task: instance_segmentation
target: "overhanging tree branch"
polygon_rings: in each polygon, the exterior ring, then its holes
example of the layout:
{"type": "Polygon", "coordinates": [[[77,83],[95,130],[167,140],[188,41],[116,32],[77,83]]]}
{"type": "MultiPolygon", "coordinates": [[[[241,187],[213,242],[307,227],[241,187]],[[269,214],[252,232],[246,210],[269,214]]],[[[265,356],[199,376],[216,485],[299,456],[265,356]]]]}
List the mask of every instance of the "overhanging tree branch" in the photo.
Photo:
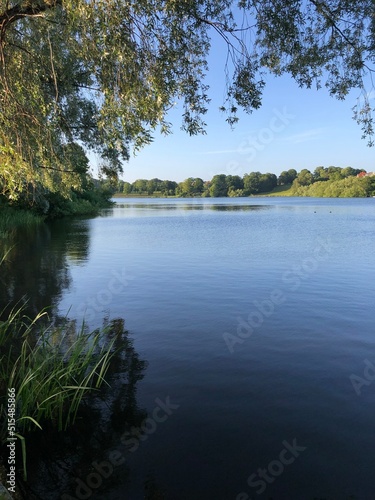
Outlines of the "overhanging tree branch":
{"type": "Polygon", "coordinates": [[[0,26],[3,30],[5,26],[25,17],[34,17],[39,15],[47,10],[52,9],[62,4],[62,0],[51,0],[34,3],[36,2],[22,4],[22,3],[16,5],[8,9],[1,14],[0,15],[0,26]]]}

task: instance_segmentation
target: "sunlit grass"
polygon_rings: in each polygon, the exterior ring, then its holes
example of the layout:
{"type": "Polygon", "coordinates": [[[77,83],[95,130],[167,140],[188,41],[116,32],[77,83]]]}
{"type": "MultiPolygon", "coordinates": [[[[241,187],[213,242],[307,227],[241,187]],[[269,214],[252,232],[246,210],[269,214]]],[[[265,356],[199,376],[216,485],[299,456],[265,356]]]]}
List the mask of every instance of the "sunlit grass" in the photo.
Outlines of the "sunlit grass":
{"type": "Polygon", "coordinates": [[[255,195],[253,196],[269,196],[273,197],[288,196],[294,196],[291,183],[286,185],[276,186],[272,191],[255,195]]]}

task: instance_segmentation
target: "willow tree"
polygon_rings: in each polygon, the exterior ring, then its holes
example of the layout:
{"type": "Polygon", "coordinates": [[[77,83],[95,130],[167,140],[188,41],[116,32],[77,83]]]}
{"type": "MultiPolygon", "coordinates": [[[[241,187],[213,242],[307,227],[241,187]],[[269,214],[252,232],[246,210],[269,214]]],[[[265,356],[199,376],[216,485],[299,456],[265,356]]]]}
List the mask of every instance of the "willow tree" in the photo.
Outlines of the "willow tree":
{"type": "Polygon", "coordinates": [[[115,176],[132,152],[151,142],[154,130],[169,133],[168,111],[178,102],[183,106],[182,127],[190,134],[205,132],[204,116],[209,104],[209,89],[205,82],[207,59],[212,43],[223,43],[223,87],[226,91],[222,108],[230,125],[236,122],[239,107],[250,113],[260,107],[265,73],[281,74],[288,73],[303,87],[326,86],[331,95],[343,100],[351,89],[356,88],[361,96],[354,116],[362,126],[364,136],[371,138],[373,126],[369,89],[364,84],[372,72],[375,43],[375,22],[373,0],[303,0],[242,0],[238,2],[227,0],[0,0],[0,186],[3,194],[11,198],[26,196],[32,200],[42,192],[58,190],[68,196],[71,188],[79,189],[87,172],[87,152],[92,149],[102,158],[102,172],[115,176]]]}

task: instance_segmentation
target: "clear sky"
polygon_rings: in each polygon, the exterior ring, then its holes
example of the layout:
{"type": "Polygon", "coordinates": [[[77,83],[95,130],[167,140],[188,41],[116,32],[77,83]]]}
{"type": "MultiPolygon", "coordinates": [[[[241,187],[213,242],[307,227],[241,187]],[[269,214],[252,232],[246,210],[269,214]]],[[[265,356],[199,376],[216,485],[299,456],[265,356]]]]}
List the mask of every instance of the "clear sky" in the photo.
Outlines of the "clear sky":
{"type": "Polygon", "coordinates": [[[269,172],[279,175],[281,171],[293,168],[299,171],[304,168],[313,171],[318,165],[363,168],[368,171],[375,171],[374,158],[375,149],[367,146],[367,141],[361,138],[362,132],[360,127],[352,118],[352,108],[356,103],[360,92],[354,91],[343,102],[331,97],[326,89],[302,89],[288,76],[266,78],[262,107],[251,114],[239,113],[240,121],[232,131],[224,116],[218,109],[223,103],[225,85],[224,64],[226,52],[224,46],[216,45],[209,59],[210,71],[207,78],[211,100],[209,111],[205,117],[207,134],[193,137],[180,130],[181,122],[181,110],[173,109],[167,119],[173,123],[173,134],[165,137],[155,133],[154,142],[124,164],[123,180],[130,182],[140,178],[150,179],[155,177],[179,182],[189,177],[200,177],[204,180],[209,180],[216,174],[243,175],[252,171],[269,172]]]}

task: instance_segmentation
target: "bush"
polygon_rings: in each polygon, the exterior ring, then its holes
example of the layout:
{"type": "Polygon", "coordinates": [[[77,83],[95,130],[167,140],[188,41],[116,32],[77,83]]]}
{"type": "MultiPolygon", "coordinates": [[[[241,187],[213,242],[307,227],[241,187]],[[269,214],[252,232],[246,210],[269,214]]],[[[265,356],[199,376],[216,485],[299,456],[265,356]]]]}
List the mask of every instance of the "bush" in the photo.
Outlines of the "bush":
{"type": "Polygon", "coordinates": [[[3,202],[0,202],[0,237],[7,237],[18,228],[24,226],[30,226],[38,224],[44,221],[44,216],[39,216],[30,211],[14,208],[7,205],[3,202]]]}

